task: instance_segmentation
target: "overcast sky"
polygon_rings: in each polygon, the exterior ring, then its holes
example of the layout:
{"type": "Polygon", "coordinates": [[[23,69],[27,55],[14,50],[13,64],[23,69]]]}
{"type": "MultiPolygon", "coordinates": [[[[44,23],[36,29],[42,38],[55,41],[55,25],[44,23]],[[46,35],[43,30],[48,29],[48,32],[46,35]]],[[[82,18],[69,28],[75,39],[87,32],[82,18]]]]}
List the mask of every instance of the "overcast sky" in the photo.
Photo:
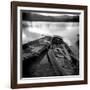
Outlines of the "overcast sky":
{"type": "Polygon", "coordinates": [[[44,13],[40,12],[42,13],[38,12],[29,12],[32,14],[36,14],[46,16],[62,16],[66,15],[71,16],[78,16],[79,14],[78,13],[74,14],[73,13],[71,14],[65,13],[67,14],[63,13],[59,13],[61,14],[55,13],[46,13],[42,12],[44,13]]]}

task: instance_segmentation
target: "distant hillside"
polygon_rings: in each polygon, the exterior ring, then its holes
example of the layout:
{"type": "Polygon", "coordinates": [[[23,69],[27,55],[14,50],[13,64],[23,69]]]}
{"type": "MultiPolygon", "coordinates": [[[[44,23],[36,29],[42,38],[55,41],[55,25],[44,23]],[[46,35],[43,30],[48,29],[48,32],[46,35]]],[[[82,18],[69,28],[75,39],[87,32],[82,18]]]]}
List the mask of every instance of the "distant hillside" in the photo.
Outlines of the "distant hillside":
{"type": "Polygon", "coordinates": [[[45,21],[58,22],[79,22],[79,16],[70,16],[66,15],[58,16],[47,16],[36,14],[28,13],[24,13],[22,14],[22,18],[23,20],[32,21],[45,21]]]}

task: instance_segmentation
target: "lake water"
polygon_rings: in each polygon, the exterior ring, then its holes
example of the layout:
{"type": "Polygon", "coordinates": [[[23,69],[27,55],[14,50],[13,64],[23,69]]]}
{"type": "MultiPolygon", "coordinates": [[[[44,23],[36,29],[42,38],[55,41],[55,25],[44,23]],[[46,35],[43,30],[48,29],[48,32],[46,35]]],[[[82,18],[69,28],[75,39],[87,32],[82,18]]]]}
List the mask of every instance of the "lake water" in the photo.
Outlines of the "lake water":
{"type": "Polygon", "coordinates": [[[22,24],[23,25],[22,32],[22,42],[23,44],[28,42],[31,41],[35,40],[44,36],[44,35],[48,35],[52,36],[55,35],[62,36],[65,41],[70,44],[72,44],[76,42],[77,38],[77,34],[79,34],[79,23],[77,22],[40,22],[42,21],[35,22],[23,21],[22,24]]]}

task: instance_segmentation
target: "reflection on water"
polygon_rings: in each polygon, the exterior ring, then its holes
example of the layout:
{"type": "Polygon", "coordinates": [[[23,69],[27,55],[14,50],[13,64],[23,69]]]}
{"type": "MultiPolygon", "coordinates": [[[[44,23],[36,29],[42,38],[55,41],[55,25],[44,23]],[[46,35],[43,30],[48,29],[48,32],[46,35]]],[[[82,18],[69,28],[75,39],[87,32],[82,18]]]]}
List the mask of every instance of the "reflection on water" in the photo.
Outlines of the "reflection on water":
{"type": "Polygon", "coordinates": [[[70,44],[74,43],[75,42],[77,38],[77,34],[79,33],[79,23],[77,22],[35,22],[23,21],[22,24],[23,29],[22,34],[22,43],[26,43],[33,40],[43,37],[45,35],[52,35],[50,36],[54,35],[58,35],[63,37],[66,41],[67,42],[70,44]]]}

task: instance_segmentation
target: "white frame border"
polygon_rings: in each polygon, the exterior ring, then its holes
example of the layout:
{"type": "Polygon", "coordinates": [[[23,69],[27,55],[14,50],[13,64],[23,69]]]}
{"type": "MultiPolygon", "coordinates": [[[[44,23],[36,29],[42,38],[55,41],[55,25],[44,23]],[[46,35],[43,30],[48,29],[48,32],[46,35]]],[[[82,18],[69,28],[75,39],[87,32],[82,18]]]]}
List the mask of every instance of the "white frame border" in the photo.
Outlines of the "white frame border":
{"type": "Polygon", "coordinates": [[[17,83],[20,84],[30,83],[28,84],[33,83],[37,83],[52,82],[56,82],[71,81],[84,80],[84,10],[79,10],[65,9],[59,9],[47,8],[43,8],[29,7],[19,7],[18,5],[17,10],[17,83]],[[35,10],[40,11],[51,11],[66,12],[74,12],[81,13],[80,16],[80,24],[79,28],[80,38],[80,52],[79,50],[80,56],[80,64],[79,62],[80,70],[80,75],[74,76],[76,75],[72,76],[62,76],[48,77],[44,77],[34,78],[30,78],[24,79],[26,78],[21,79],[20,76],[20,62],[21,58],[20,55],[21,57],[20,49],[21,45],[20,47],[21,44],[20,39],[21,41],[20,36],[20,29],[21,31],[20,22],[20,10],[33,10],[37,11],[35,10]]]}

